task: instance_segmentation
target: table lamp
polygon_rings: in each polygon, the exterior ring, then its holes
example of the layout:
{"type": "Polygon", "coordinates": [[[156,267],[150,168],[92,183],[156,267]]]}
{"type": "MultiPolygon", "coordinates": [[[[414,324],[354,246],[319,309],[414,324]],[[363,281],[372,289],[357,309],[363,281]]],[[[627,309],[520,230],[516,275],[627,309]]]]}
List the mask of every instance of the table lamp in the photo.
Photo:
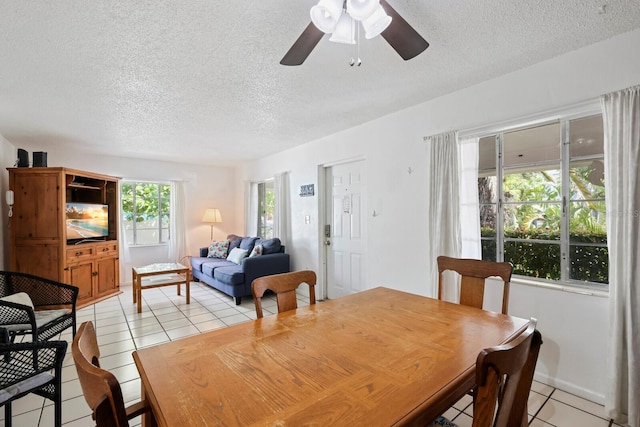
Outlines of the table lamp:
{"type": "Polygon", "coordinates": [[[209,223],[211,228],[211,233],[210,238],[213,242],[213,228],[215,223],[222,223],[222,217],[220,212],[218,208],[210,208],[206,210],[202,219],[202,222],[209,223]]]}

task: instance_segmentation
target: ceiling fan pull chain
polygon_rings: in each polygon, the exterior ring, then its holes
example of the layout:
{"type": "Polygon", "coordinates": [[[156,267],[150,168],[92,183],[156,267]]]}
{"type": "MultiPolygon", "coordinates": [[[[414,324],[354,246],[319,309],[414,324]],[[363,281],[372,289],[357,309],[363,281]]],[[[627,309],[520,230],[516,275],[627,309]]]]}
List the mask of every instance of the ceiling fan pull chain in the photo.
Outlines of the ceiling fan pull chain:
{"type": "Polygon", "coordinates": [[[349,65],[353,67],[355,65],[359,67],[361,66],[362,62],[359,56],[360,36],[360,26],[356,23],[358,22],[354,22],[354,25],[356,25],[356,58],[358,59],[351,58],[349,64],[349,65]]]}

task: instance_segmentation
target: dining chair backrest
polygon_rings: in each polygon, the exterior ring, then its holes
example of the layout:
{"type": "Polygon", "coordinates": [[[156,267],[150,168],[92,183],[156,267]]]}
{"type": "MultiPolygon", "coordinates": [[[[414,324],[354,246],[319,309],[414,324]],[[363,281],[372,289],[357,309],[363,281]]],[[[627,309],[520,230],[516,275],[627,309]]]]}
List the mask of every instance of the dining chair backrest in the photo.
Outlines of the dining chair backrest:
{"type": "Polygon", "coordinates": [[[81,324],[72,343],[72,353],[81,387],[86,401],[93,412],[93,417],[96,422],[97,427],[107,426],[124,427],[128,426],[128,420],[150,410],[146,400],[125,408],[120,385],[116,377],[110,372],[101,368],[99,363],[100,353],[94,326],[90,320],[81,324]]]}
{"type": "Polygon", "coordinates": [[[527,402],[542,340],[540,332],[536,328],[536,319],[531,319],[526,330],[512,341],[506,344],[485,349],[478,356],[476,364],[476,389],[474,394],[472,427],[506,427],[527,425],[527,402]]]}
{"type": "Polygon", "coordinates": [[[265,276],[255,279],[252,283],[252,292],[256,310],[257,317],[262,319],[263,315],[261,300],[266,290],[272,290],[276,295],[277,305],[279,313],[297,308],[297,303],[296,290],[302,283],[306,283],[309,288],[309,295],[310,305],[316,303],[315,293],[316,275],[314,271],[308,270],[304,270],[294,272],[265,276]]]}
{"type": "Polygon", "coordinates": [[[509,299],[509,289],[511,276],[513,267],[511,263],[505,262],[496,262],[473,259],[454,258],[445,256],[439,256],[437,260],[439,276],[438,281],[438,299],[443,299],[444,288],[443,277],[443,272],[448,270],[457,272],[461,276],[460,285],[460,304],[474,307],[482,309],[484,300],[485,280],[490,277],[500,277],[503,282],[502,309],[502,314],[507,314],[509,299]]]}

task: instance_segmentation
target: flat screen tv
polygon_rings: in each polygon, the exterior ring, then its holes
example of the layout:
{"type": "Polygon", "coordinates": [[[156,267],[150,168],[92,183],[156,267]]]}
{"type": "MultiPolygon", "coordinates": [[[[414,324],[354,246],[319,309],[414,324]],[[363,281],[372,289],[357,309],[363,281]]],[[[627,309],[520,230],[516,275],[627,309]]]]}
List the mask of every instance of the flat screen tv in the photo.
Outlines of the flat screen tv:
{"type": "Polygon", "coordinates": [[[108,205],[85,203],[66,203],[66,225],[67,241],[74,241],[78,242],[92,239],[101,240],[109,234],[108,225],[108,205]]]}

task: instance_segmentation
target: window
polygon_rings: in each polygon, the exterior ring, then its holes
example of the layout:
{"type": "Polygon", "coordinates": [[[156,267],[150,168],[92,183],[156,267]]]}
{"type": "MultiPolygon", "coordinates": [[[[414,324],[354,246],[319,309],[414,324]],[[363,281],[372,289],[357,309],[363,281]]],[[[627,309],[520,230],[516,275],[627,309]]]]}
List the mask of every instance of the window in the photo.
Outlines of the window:
{"type": "Polygon", "coordinates": [[[511,262],[514,266],[514,274],[541,279],[565,282],[578,285],[601,286],[608,284],[608,263],[604,179],[603,128],[601,115],[571,119],[565,119],[533,127],[504,132],[479,139],[479,172],[478,185],[483,259],[511,262]]]}
{"type": "Polygon", "coordinates": [[[258,184],[258,236],[263,239],[268,239],[273,238],[273,225],[275,201],[275,189],[274,180],[268,180],[258,184]]]}
{"type": "Polygon", "coordinates": [[[134,182],[123,182],[121,189],[122,219],[125,238],[128,245],[150,245],[167,243],[169,239],[170,209],[170,184],[164,183],[134,182]]]}

